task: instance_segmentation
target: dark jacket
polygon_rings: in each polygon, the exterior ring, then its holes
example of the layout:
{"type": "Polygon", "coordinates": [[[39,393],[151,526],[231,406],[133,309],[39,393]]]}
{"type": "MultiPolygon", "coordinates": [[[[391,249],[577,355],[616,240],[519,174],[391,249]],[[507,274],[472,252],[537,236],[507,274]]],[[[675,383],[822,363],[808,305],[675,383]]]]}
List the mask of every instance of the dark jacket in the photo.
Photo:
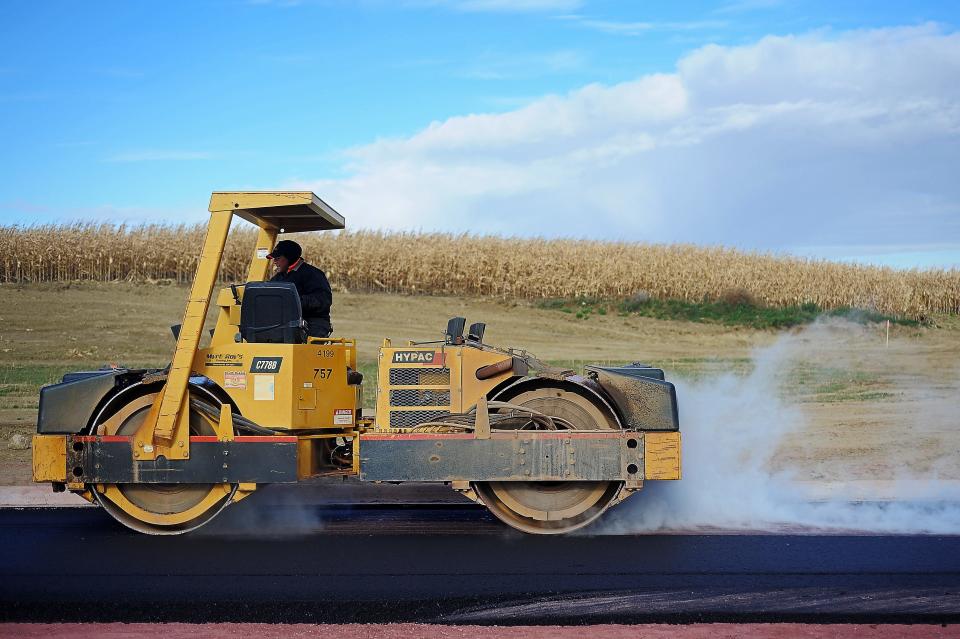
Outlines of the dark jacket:
{"type": "Polygon", "coordinates": [[[305,262],[301,259],[290,269],[286,272],[275,275],[270,281],[294,282],[300,297],[303,316],[308,324],[308,336],[327,337],[332,331],[332,326],[330,318],[330,310],[332,303],[332,292],[325,273],[321,270],[305,262]]]}

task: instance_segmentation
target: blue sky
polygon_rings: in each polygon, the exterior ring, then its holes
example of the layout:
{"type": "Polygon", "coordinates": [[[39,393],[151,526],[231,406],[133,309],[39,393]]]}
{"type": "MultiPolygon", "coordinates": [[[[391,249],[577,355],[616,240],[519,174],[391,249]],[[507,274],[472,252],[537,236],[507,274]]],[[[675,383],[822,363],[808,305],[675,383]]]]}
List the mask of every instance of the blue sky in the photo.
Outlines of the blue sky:
{"type": "Polygon", "coordinates": [[[0,11],[0,224],[59,221],[199,221],[211,190],[311,188],[345,215],[350,226],[713,244],[909,267],[960,266],[960,37],[960,3],[734,1],[726,2],[616,2],[581,0],[264,1],[223,0],[207,2],[4,3],[0,11]]]}

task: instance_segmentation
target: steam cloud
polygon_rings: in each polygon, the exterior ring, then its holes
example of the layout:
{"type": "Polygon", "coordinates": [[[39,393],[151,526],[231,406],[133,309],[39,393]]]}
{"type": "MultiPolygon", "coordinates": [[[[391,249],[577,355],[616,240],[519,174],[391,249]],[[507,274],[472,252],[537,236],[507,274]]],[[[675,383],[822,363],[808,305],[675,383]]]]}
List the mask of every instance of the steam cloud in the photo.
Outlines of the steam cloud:
{"type": "Polygon", "coordinates": [[[322,510],[307,490],[283,490],[291,487],[286,485],[278,484],[262,488],[242,502],[229,507],[209,525],[194,533],[221,536],[291,537],[320,533],[324,528],[325,523],[322,517],[322,510]]]}
{"type": "MultiPolygon", "coordinates": [[[[920,487],[923,499],[911,501],[865,501],[847,484],[827,499],[811,500],[809,491],[796,481],[806,469],[794,466],[773,470],[771,460],[789,436],[801,436],[808,422],[800,406],[785,399],[782,391],[797,363],[819,359],[835,366],[851,353],[850,342],[865,338],[863,326],[840,320],[821,321],[798,333],[784,335],[775,343],[753,353],[753,371],[745,376],[729,374],[699,382],[678,382],[677,387],[683,436],[683,480],[678,482],[649,482],[639,494],[607,514],[595,532],[617,534],[666,530],[698,530],[711,529],[780,531],[801,528],[824,530],[900,533],[960,533],[960,503],[955,486],[938,478],[945,471],[957,471],[960,453],[948,445],[939,446],[939,454],[920,475],[900,458],[884,460],[887,466],[897,469],[893,475],[872,478],[907,483],[913,493],[920,487]]],[[[936,394],[915,381],[903,391],[908,397],[920,397],[923,410],[898,430],[898,444],[887,447],[896,454],[908,447],[911,437],[934,437],[943,426],[960,427],[955,380],[949,392],[936,394]]],[[[842,412],[857,409],[848,402],[837,402],[838,428],[842,412]]],[[[894,353],[889,366],[897,366],[894,353]]]]}

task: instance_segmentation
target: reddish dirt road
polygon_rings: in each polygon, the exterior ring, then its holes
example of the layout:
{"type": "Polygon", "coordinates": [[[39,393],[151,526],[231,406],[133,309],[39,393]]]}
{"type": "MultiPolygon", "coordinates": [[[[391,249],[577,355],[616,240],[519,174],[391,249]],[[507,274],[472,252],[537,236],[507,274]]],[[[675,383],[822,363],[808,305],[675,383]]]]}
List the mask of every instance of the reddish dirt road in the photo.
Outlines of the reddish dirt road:
{"type": "Polygon", "coordinates": [[[900,639],[960,637],[960,626],[921,625],[803,624],[708,624],[674,625],[659,624],[641,625],[545,626],[488,627],[407,624],[359,625],[260,624],[117,624],[0,624],[0,637],[16,637],[24,639],[122,639],[155,635],[161,631],[165,639],[196,639],[203,636],[218,639],[255,637],[262,639],[328,638],[351,639],[395,638],[400,639],[501,639],[507,637],[529,639],[580,639],[584,637],[596,639],[756,639],[795,637],[807,639],[855,637],[859,639],[900,639]]]}

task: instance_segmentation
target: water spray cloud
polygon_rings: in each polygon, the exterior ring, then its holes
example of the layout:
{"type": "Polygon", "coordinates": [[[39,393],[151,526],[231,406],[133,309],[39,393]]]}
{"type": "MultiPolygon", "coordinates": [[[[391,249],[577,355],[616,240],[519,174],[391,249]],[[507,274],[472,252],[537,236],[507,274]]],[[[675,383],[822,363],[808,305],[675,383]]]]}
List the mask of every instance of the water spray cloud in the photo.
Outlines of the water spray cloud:
{"type": "MultiPolygon", "coordinates": [[[[820,321],[805,330],[784,335],[773,344],[753,352],[753,370],[745,376],[731,373],[701,381],[677,383],[683,435],[683,480],[679,482],[649,482],[641,493],[608,514],[608,521],[592,532],[627,533],[667,530],[778,530],[808,528],[820,530],[960,534],[960,504],[956,499],[955,483],[940,480],[939,473],[959,467],[960,454],[948,445],[933,447],[940,452],[922,473],[899,458],[884,460],[884,466],[894,469],[889,475],[873,478],[923,486],[923,501],[864,501],[850,484],[841,482],[830,495],[812,501],[809,491],[796,480],[810,474],[803,462],[775,463],[775,458],[785,442],[810,437],[808,417],[789,392],[798,365],[817,360],[830,366],[857,365],[843,360],[857,349],[850,346],[867,338],[869,329],[843,320],[820,321]]],[[[915,388],[901,388],[905,394],[923,396],[923,414],[897,428],[905,446],[912,436],[935,437],[937,430],[951,425],[960,427],[956,402],[959,383],[952,381],[953,391],[935,394],[914,380],[915,388]]],[[[837,402],[838,428],[841,415],[851,409],[849,402],[837,402]]],[[[903,446],[893,445],[888,449],[899,452],[903,446]]]]}

